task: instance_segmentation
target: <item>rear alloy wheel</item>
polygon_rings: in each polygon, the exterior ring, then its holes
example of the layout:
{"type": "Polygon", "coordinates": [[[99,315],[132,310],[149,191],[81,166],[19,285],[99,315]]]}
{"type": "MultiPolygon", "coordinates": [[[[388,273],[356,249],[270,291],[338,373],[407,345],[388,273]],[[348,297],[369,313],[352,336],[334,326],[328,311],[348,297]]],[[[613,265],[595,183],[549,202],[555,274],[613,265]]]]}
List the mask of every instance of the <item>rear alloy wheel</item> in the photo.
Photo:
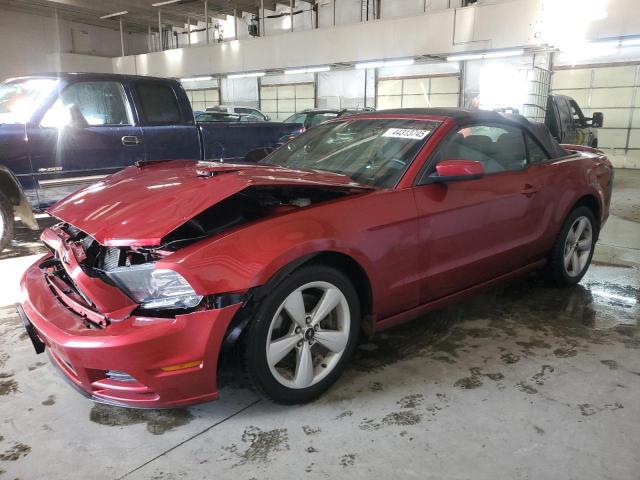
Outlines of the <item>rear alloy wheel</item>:
{"type": "Polygon", "coordinates": [[[580,216],[572,224],[566,237],[563,256],[565,272],[570,277],[577,277],[583,272],[590,258],[591,250],[593,246],[593,232],[592,225],[589,219],[584,216],[580,216]]]}
{"type": "Polygon", "coordinates": [[[359,325],[359,309],[356,293],[349,281],[342,273],[329,267],[316,266],[301,269],[285,279],[259,307],[257,315],[249,328],[246,355],[248,373],[258,391],[276,402],[285,404],[302,403],[313,399],[325,390],[338,378],[355,347],[359,325]]]}
{"type": "Polygon", "coordinates": [[[0,193],[0,252],[6,248],[12,240],[14,232],[14,214],[12,205],[6,197],[0,193]]]}
{"type": "Polygon", "coordinates": [[[597,233],[596,220],[591,210],[586,207],[577,207],[567,218],[553,248],[548,268],[551,279],[556,285],[572,285],[578,283],[586,273],[593,255],[597,233]]]}

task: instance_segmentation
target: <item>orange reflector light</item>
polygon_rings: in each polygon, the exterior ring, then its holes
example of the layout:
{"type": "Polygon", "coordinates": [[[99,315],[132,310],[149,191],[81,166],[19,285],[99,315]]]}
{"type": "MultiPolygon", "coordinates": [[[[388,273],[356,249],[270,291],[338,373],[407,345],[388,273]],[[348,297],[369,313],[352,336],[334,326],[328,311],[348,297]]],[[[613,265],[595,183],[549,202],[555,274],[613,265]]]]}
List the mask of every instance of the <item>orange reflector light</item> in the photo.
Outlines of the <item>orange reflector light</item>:
{"type": "Polygon", "coordinates": [[[192,368],[201,366],[202,362],[202,360],[196,360],[198,361],[194,361],[180,364],[163,367],[161,369],[162,371],[169,372],[184,369],[192,368]]]}

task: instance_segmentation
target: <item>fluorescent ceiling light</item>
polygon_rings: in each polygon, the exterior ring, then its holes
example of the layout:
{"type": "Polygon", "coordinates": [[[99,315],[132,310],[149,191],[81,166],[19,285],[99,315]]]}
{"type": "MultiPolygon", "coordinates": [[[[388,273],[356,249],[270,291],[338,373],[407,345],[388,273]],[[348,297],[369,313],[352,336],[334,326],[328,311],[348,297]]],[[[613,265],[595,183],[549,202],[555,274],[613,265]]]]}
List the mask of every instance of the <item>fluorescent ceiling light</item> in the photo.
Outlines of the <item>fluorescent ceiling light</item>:
{"type": "Polygon", "coordinates": [[[413,59],[405,59],[403,60],[385,61],[384,63],[384,67],[388,67],[403,66],[413,65],[416,61],[413,59]]]}
{"type": "Polygon", "coordinates": [[[473,60],[477,60],[491,58],[499,58],[515,56],[519,56],[525,53],[523,49],[515,49],[513,50],[507,50],[490,52],[473,54],[462,54],[449,56],[445,59],[450,62],[454,61],[473,60]]]}
{"type": "Polygon", "coordinates": [[[633,46],[640,45],[640,37],[636,38],[633,38],[622,40],[620,43],[621,46],[633,46]]]}
{"type": "Polygon", "coordinates": [[[483,58],[499,58],[515,56],[519,56],[525,53],[523,49],[518,49],[516,50],[509,50],[493,52],[490,52],[483,55],[483,58]]]}
{"type": "Polygon", "coordinates": [[[264,76],[267,72],[253,72],[249,73],[237,74],[228,75],[227,78],[230,79],[244,78],[255,77],[260,77],[264,76]]]}
{"type": "Polygon", "coordinates": [[[384,63],[383,61],[380,61],[376,62],[371,62],[359,63],[354,66],[358,69],[362,69],[375,68],[381,67],[385,64],[384,63]]]}
{"type": "Polygon", "coordinates": [[[211,76],[200,76],[196,77],[192,77],[182,78],[179,80],[182,82],[191,82],[204,81],[211,80],[214,78],[211,76]]]}
{"type": "Polygon", "coordinates": [[[183,0],[165,0],[165,1],[154,3],[151,5],[154,7],[164,6],[165,5],[177,3],[183,0]]]}
{"type": "Polygon", "coordinates": [[[130,13],[127,11],[120,11],[122,12],[118,12],[106,15],[99,17],[101,19],[106,19],[110,18],[124,15],[130,13]]]}
{"type": "Polygon", "coordinates": [[[283,74],[298,74],[309,73],[324,72],[328,71],[332,68],[328,66],[324,66],[320,67],[310,67],[306,68],[294,69],[285,70],[283,74]]]}
{"type": "Polygon", "coordinates": [[[400,60],[393,60],[381,61],[365,62],[356,64],[355,67],[358,69],[367,69],[372,68],[387,67],[402,66],[411,65],[415,63],[415,59],[404,59],[400,60]]]}

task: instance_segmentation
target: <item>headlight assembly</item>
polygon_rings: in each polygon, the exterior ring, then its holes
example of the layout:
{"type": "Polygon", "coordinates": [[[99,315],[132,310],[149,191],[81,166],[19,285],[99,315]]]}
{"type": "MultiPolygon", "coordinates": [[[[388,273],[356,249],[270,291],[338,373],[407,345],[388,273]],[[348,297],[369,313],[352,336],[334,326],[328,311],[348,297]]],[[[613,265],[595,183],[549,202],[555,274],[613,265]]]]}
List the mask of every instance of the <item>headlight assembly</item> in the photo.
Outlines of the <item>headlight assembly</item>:
{"type": "Polygon", "coordinates": [[[164,269],[155,269],[153,262],[126,267],[118,267],[104,272],[111,280],[144,309],[181,309],[192,308],[198,305],[203,297],[196,294],[190,284],[178,273],[172,270],[164,269]]]}

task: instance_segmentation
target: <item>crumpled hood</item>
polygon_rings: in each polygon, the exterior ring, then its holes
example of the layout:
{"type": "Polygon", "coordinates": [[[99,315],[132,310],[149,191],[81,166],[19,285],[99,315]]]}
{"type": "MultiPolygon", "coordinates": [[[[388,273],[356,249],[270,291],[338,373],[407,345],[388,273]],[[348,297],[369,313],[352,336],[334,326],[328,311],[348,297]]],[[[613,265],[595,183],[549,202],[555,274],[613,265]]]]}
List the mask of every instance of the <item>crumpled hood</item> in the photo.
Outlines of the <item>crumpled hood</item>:
{"type": "Polygon", "coordinates": [[[281,167],[264,165],[185,161],[179,160],[127,168],[79,191],[58,202],[47,210],[49,214],[80,229],[104,246],[150,246],[159,245],[163,237],[209,207],[250,186],[257,185],[307,185],[362,189],[370,188],[352,182],[347,176],[337,174],[295,170],[281,167]]]}

